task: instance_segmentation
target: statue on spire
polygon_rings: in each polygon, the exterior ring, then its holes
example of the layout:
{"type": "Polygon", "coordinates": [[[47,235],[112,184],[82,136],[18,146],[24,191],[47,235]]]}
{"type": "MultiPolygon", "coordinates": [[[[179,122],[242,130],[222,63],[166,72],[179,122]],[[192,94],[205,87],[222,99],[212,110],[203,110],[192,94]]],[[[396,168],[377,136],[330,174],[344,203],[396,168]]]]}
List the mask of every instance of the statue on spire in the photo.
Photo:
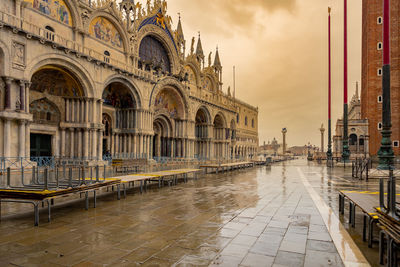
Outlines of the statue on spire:
{"type": "Polygon", "coordinates": [[[208,67],[211,67],[211,63],[212,59],[211,61],[212,52],[209,53],[208,62],[208,67]]]}

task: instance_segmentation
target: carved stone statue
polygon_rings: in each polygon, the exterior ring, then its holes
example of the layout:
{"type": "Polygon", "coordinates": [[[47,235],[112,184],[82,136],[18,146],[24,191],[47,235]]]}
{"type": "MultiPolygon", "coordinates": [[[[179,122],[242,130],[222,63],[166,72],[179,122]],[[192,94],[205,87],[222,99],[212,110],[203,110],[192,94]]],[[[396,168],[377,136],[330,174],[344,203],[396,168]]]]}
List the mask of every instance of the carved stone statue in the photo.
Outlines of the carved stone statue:
{"type": "Polygon", "coordinates": [[[195,37],[193,37],[192,40],[190,54],[193,55],[194,51],[195,37]]]}
{"type": "Polygon", "coordinates": [[[212,52],[210,52],[208,59],[208,67],[212,66],[211,65],[211,63],[212,59],[211,61],[212,52]]]}
{"type": "Polygon", "coordinates": [[[228,90],[228,96],[231,96],[231,87],[229,85],[228,90]]]}

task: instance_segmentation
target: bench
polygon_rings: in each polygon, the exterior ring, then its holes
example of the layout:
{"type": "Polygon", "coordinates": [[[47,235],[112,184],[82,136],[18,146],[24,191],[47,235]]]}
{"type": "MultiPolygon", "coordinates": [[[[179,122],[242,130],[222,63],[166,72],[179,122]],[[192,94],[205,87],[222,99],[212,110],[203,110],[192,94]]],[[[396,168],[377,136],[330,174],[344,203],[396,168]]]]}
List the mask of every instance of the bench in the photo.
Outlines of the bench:
{"type": "Polygon", "coordinates": [[[372,248],[373,238],[373,224],[378,222],[378,216],[375,207],[379,206],[379,192],[361,191],[353,191],[339,190],[339,210],[342,215],[344,212],[345,199],[349,200],[349,223],[354,229],[355,223],[356,207],[359,207],[364,214],[363,221],[363,241],[366,241],[366,236],[367,226],[368,224],[368,246],[372,248]]]}

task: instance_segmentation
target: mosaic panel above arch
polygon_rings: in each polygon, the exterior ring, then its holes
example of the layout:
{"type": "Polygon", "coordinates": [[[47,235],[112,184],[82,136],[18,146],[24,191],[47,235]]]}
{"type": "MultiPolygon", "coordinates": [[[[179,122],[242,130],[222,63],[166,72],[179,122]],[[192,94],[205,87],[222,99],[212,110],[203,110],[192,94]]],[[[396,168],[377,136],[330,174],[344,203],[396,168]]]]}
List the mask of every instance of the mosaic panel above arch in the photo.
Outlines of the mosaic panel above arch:
{"type": "Polygon", "coordinates": [[[183,117],[184,110],[183,109],[183,103],[179,95],[172,89],[164,89],[158,93],[155,99],[155,112],[157,113],[166,112],[170,117],[174,119],[183,117]]]}
{"type": "Polygon", "coordinates": [[[46,66],[37,71],[32,77],[31,80],[32,86],[31,84],[30,90],[57,96],[78,97],[84,96],[84,92],[83,89],[77,80],[68,72],[61,68],[54,66],[46,66]]]}
{"type": "Polygon", "coordinates": [[[104,100],[104,104],[111,106],[115,108],[127,109],[128,108],[136,108],[136,103],[129,89],[120,83],[112,83],[105,89],[103,93],[102,98],[104,100]]]}
{"type": "Polygon", "coordinates": [[[91,22],[89,28],[89,34],[93,37],[111,45],[118,48],[123,48],[123,42],[122,38],[120,34],[116,28],[109,20],[104,17],[99,16],[99,17],[94,18],[91,22]]]}
{"type": "Polygon", "coordinates": [[[202,80],[202,89],[212,91],[212,82],[210,78],[208,77],[204,77],[202,80]]]}
{"type": "Polygon", "coordinates": [[[44,14],[49,16],[58,21],[68,25],[72,26],[73,23],[70,10],[66,4],[63,0],[25,0],[25,2],[31,3],[33,8],[34,9],[44,14]]]}

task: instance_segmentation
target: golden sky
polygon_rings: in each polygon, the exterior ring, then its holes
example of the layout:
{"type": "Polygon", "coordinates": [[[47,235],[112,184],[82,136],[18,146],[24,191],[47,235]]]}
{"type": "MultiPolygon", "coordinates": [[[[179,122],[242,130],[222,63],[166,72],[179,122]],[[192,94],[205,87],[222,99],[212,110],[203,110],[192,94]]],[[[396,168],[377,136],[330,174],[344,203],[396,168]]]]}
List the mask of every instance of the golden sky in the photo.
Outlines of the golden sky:
{"type": "MultiPolygon", "coordinates": [[[[259,136],[260,144],[275,137],[281,140],[281,128],[288,127],[287,141],[289,145],[303,145],[309,142],[320,145],[320,135],[319,128],[323,122],[327,129],[327,50],[327,7],[332,5],[333,73],[333,120],[332,127],[334,132],[336,121],[343,113],[343,0],[168,0],[168,14],[173,17],[175,29],[177,22],[177,12],[181,12],[183,29],[185,34],[187,51],[190,50],[191,38],[200,30],[204,52],[207,58],[211,50],[214,56],[216,46],[218,45],[223,68],[224,91],[233,84],[232,71],[234,64],[236,68],[236,96],[242,100],[259,107],[259,136]]],[[[348,4],[349,34],[349,101],[355,90],[355,82],[361,80],[361,0],[350,0],[348,4]]]]}

